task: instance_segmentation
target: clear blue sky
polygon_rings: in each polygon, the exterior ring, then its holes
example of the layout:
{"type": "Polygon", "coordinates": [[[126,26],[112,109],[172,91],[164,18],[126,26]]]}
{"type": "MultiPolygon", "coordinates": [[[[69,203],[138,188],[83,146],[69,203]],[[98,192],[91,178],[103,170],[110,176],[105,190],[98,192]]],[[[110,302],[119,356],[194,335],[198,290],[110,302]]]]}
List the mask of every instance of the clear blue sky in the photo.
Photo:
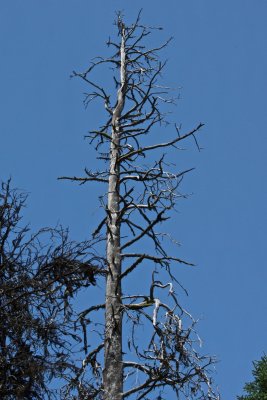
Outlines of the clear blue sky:
{"type": "Polygon", "coordinates": [[[13,176],[13,185],[30,192],[26,218],[34,228],[55,224],[59,221],[70,227],[74,237],[78,239],[86,237],[97,221],[98,205],[94,187],[78,187],[67,182],[57,182],[57,176],[79,174],[85,166],[93,168],[95,163],[88,145],[82,138],[90,128],[97,128],[99,121],[98,108],[83,110],[82,94],[85,89],[82,83],[68,78],[73,69],[81,70],[87,66],[91,57],[105,53],[104,42],[113,31],[114,10],[123,9],[129,19],[143,6],[143,23],[163,26],[162,40],[172,35],[176,38],[165,53],[169,61],[165,77],[168,84],[181,87],[181,98],[175,111],[176,120],[186,131],[202,121],[206,124],[199,139],[204,150],[199,153],[191,144],[183,155],[178,154],[175,160],[179,166],[198,168],[184,181],[184,192],[194,194],[178,205],[179,214],[175,215],[170,227],[183,244],[180,255],[197,263],[198,267],[194,270],[180,269],[180,279],[190,294],[187,306],[194,315],[200,317],[199,331],[204,341],[203,351],[217,355],[219,360],[216,379],[224,400],[234,399],[251,375],[251,361],[259,358],[267,348],[266,252],[267,226],[267,181],[266,177],[267,129],[266,95],[267,91],[267,0],[164,0],[129,1],[115,0],[45,0],[2,0],[0,6],[0,88],[1,113],[0,124],[0,162],[1,180],[13,176]]]}

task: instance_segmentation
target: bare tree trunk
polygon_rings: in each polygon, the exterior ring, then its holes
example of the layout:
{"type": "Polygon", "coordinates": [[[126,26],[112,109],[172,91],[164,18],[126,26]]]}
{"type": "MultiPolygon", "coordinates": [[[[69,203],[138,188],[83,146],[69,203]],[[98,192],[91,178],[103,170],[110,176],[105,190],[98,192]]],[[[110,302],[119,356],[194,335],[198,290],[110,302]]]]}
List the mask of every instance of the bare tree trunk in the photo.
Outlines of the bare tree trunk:
{"type": "Polygon", "coordinates": [[[120,195],[120,170],[118,161],[120,154],[120,118],[124,105],[125,99],[126,77],[125,42],[125,33],[123,25],[121,27],[122,35],[120,51],[121,55],[121,64],[120,68],[121,78],[120,87],[118,91],[116,108],[114,108],[112,120],[112,138],[110,152],[110,168],[108,190],[108,208],[107,212],[108,216],[107,231],[107,252],[108,272],[106,284],[106,303],[105,326],[105,362],[103,380],[104,378],[104,398],[107,400],[122,400],[123,384],[122,357],[122,325],[121,280],[120,231],[119,211],[120,195]]]}
{"type": "Polygon", "coordinates": [[[185,174],[192,169],[177,171],[167,160],[166,154],[159,155],[159,150],[177,148],[182,141],[192,137],[200,150],[195,136],[202,127],[201,123],[189,132],[181,134],[178,125],[174,125],[174,135],[160,143],[153,140],[148,144],[144,138],[156,126],[161,131],[165,124],[172,127],[166,119],[168,113],[161,111],[162,103],[176,104],[169,88],[161,84],[161,74],[165,65],[157,54],[169,44],[170,39],[157,47],[147,48],[143,42],[152,30],[140,23],[140,12],[132,25],[125,26],[120,12],[117,21],[119,41],[108,40],[107,45],[115,51],[108,58],[96,57],[84,73],[72,73],[84,80],[90,89],[85,98],[86,105],[95,99],[103,101],[108,117],[99,129],[90,131],[88,136],[98,152],[104,146],[99,158],[110,163],[102,170],[93,171],[86,169],[83,177],[60,177],[82,183],[97,182],[108,185],[108,202],[101,201],[101,205],[105,205],[105,215],[93,233],[93,238],[101,244],[103,239],[102,231],[106,228],[106,257],[100,258],[105,265],[106,285],[106,303],[91,306],[80,314],[82,326],[94,323],[88,315],[105,309],[105,332],[96,327],[101,343],[86,356],[76,380],[79,384],[78,392],[95,399],[117,400],[137,398],[141,400],[154,398],[153,392],[160,398],[165,388],[169,388],[178,397],[202,400],[219,398],[213,389],[209,370],[214,358],[196,353],[195,346],[199,339],[195,331],[195,320],[180,304],[174,285],[177,280],[172,272],[173,264],[183,264],[188,266],[194,265],[166,251],[165,242],[169,237],[172,244],[178,243],[159,227],[170,217],[169,212],[174,210],[176,202],[182,196],[179,187],[185,174]],[[109,65],[118,92],[115,106],[112,97],[101,84],[93,82],[89,76],[94,69],[105,64],[109,65]],[[146,291],[140,294],[136,285],[122,291],[121,284],[134,275],[135,270],[143,266],[151,272],[151,279],[146,291]],[[128,344],[122,354],[122,327],[127,323],[124,334],[130,333],[128,344]],[[140,342],[138,336],[144,326],[150,340],[140,342]],[[169,282],[161,281],[160,273],[162,268],[169,277],[169,282]],[[89,380],[84,373],[86,367],[90,371],[89,380]],[[128,321],[121,321],[124,314],[128,321]],[[104,347],[104,369],[102,352],[104,347]],[[120,79],[116,76],[119,69],[120,79]]]}

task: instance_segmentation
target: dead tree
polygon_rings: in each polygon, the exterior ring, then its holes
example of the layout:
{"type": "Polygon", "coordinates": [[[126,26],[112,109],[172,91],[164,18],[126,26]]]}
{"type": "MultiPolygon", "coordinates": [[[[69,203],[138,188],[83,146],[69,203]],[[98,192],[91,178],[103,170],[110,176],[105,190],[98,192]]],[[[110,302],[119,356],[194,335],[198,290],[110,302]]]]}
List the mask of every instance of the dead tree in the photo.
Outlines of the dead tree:
{"type": "MultiPolygon", "coordinates": [[[[84,73],[73,72],[73,76],[81,78],[89,87],[85,100],[85,105],[96,99],[102,102],[107,114],[106,122],[97,130],[90,131],[87,137],[98,152],[98,160],[104,163],[104,169],[93,171],[85,168],[85,176],[59,177],[83,184],[90,182],[98,182],[107,186],[107,192],[100,200],[105,215],[92,235],[96,239],[105,236],[106,244],[106,281],[105,302],[89,307],[79,315],[83,320],[91,318],[87,330],[93,330],[93,312],[99,317],[100,310],[105,311],[103,331],[98,330],[100,340],[91,351],[86,353],[80,372],[72,380],[65,391],[66,399],[77,389],[79,399],[98,399],[111,400],[134,399],[165,399],[164,393],[170,393],[170,388],[180,399],[218,399],[212,388],[209,368],[213,363],[211,356],[202,356],[197,352],[198,337],[194,330],[195,321],[180,303],[174,288],[176,281],[174,269],[176,264],[193,265],[177,257],[177,251],[172,255],[166,251],[165,242],[169,236],[157,229],[170,217],[177,201],[182,195],[179,191],[180,184],[184,176],[190,169],[178,171],[166,161],[166,151],[179,148],[180,143],[191,137],[197,144],[195,135],[200,131],[202,123],[184,134],[175,123],[170,138],[157,142],[167,124],[167,105],[176,101],[170,95],[170,89],[161,84],[161,75],[166,63],[159,60],[159,54],[170,41],[148,49],[144,43],[153,29],[142,25],[140,21],[140,13],[133,25],[126,25],[120,12],[115,22],[118,32],[118,40],[108,39],[107,46],[115,51],[108,57],[96,57],[84,73]],[[112,72],[116,93],[116,97],[94,79],[95,70],[107,65],[112,72]],[[151,269],[151,280],[145,293],[139,294],[138,284],[126,284],[130,276],[134,282],[135,273],[141,268],[151,269]],[[139,327],[146,327],[142,342],[137,340],[139,327]]],[[[88,339],[93,348],[94,343],[88,339]]]]}
{"type": "Polygon", "coordinates": [[[79,290],[95,284],[98,276],[105,272],[100,267],[100,260],[94,256],[92,242],[75,243],[69,240],[67,231],[60,227],[53,229],[43,229],[34,234],[30,233],[29,227],[23,225],[21,214],[27,198],[24,194],[12,189],[9,181],[0,187],[0,342],[0,398],[4,400],[41,400],[58,398],[57,393],[51,385],[54,379],[66,379],[71,373],[77,373],[76,358],[73,353],[76,345],[80,343],[83,332],[82,326],[77,324],[77,318],[72,304],[73,298],[79,290]]]}

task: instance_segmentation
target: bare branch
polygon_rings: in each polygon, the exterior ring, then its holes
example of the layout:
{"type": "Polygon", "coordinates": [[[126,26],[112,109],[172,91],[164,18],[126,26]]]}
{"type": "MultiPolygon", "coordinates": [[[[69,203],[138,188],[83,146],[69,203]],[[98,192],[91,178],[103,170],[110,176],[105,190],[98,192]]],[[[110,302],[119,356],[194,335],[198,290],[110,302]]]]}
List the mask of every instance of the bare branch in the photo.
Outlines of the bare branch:
{"type": "Polygon", "coordinates": [[[120,159],[120,161],[122,161],[126,159],[135,155],[143,153],[147,151],[153,150],[164,147],[168,147],[173,146],[180,141],[185,139],[190,136],[192,136],[204,126],[204,124],[200,123],[197,127],[188,133],[178,137],[175,139],[171,141],[165,143],[161,143],[150,146],[148,146],[141,148],[137,150],[131,151],[126,154],[121,156],[120,159]]]}
{"type": "Polygon", "coordinates": [[[92,181],[106,183],[109,181],[107,179],[94,177],[71,177],[63,176],[56,179],[61,180],[66,180],[77,181],[81,183],[79,184],[83,184],[89,181],[92,181]]]}

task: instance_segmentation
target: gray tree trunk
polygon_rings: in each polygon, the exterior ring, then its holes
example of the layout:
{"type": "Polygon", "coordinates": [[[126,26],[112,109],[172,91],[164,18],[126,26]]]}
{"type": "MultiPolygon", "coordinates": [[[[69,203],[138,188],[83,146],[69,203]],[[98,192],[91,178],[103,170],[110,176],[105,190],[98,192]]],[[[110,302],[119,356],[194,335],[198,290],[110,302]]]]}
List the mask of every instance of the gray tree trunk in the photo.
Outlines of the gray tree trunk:
{"type": "Polygon", "coordinates": [[[120,87],[118,91],[116,108],[114,108],[112,120],[112,138],[110,150],[110,168],[108,190],[108,208],[107,212],[108,216],[107,229],[107,252],[108,272],[106,284],[106,303],[105,326],[105,362],[103,379],[104,381],[104,396],[105,400],[122,400],[123,384],[122,357],[122,328],[121,297],[121,282],[120,278],[121,272],[120,241],[120,223],[119,218],[120,186],[120,170],[118,161],[120,154],[120,117],[124,107],[126,82],[126,69],[124,31],[124,27],[122,25],[122,36],[120,52],[121,54],[120,81],[120,87]]]}
{"type": "Polygon", "coordinates": [[[122,21],[122,15],[118,13],[117,25],[119,41],[108,40],[107,45],[115,50],[109,58],[98,57],[92,61],[85,73],[73,73],[85,81],[91,88],[85,99],[86,105],[96,98],[104,103],[108,117],[98,130],[89,131],[88,137],[94,142],[96,150],[109,144],[109,154],[101,153],[99,158],[109,162],[102,171],[85,170],[86,177],[60,177],[81,183],[95,181],[108,186],[108,199],[104,217],[93,233],[93,239],[102,246],[102,229],[106,229],[106,257],[96,256],[106,276],[106,298],[104,303],[91,306],[79,314],[83,330],[94,321],[88,315],[105,309],[105,332],[99,331],[100,344],[85,357],[75,380],[79,385],[79,396],[108,400],[120,400],[134,397],[140,399],[154,398],[152,392],[160,397],[163,390],[169,388],[178,397],[188,397],[201,400],[211,399],[218,400],[218,395],[213,389],[209,368],[214,362],[212,357],[198,354],[195,344],[200,340],[195,332],[195,320],[180,304],[179,296],[175,292],[174,284],[176,279],[172,271],[173,264],[194,265],[166,251],[165,242],[169,237],[172,244],[178,243],[161,229],[162,222],[170,218],[170,211],[175,210],[176,201],[182,196],[179,187],[185,174],[192,169],[178,171],[167,160],[166,154],[158,154],[160,149],[180,149],[178,144],[191,136],[199,149],[195,135],[203,127],[201,123],[189,132],[182,134],[176,124],[173,134],[162,142],[151,141],[148,146],[143,139],[156,125],[161,130],[165,124],[172,127],[166,119],[168,113],[161,111],[162,103],[176,104],[170,88],[161,84],[161,74],[165,65],[157,54],[168,45],[170,39],[158,47],[148,48],[143,41],[150,33],[150,29],[140,23],[140,12],[132,25],[126,27],[122,21]],[[101,85],[92,81],[88,76],[94,69],[103,64],[111,66],[115,73],[113,77],[118,88],[116,103],[101,85]],[[146,291],[140,294],[134,285],[122,294],[121,281],[133,276],[135,269],[147,268],[152,273],[146,291]],[[127,318],[127,332],[131,333],[127,347],[122,351],[122,320],[123,312],[127,318]],[[150,338],[146,343],[137,339],[144,325],[150,338]],[[162,278],[168,274],[169,282],[163,282],[159,274],[163,268],[162,278]],[[90,380],[86,377],[85,368],[91,372],[90,380]],[[151,247],[146,248],[147,243],[153,244],[153,252],[151,247]],[[121,78],[116,78],[119,69],[121,78]],[[102,351],[104,347],[104,366],[102,351]],[[123,237],[120,232],[123,226],[123,237]]]}

